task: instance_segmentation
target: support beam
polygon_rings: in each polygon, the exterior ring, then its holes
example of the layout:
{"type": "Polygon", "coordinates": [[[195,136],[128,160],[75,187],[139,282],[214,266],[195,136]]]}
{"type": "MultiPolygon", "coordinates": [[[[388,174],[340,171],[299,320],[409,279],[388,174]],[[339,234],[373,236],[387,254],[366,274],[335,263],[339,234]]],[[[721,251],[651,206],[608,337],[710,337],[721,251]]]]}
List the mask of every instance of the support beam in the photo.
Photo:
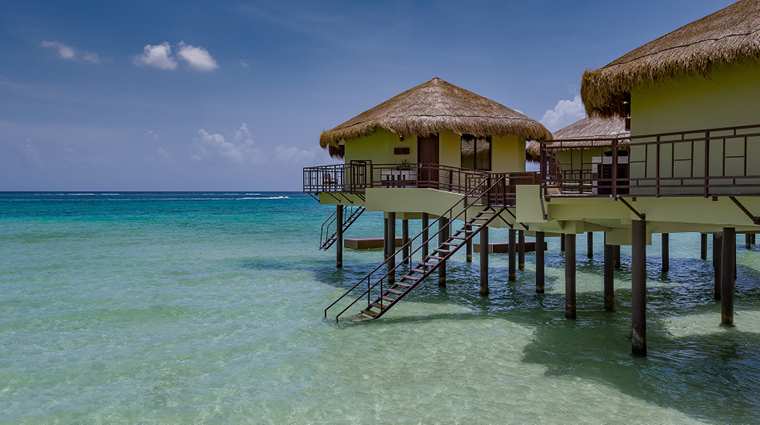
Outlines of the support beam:
{"type": "Polygon", "coordinates": [[[632,220],[632,261],[631,265],[632,287],[632,301],[631,305],[632,313],[632,351],[634,355],[646,355],[647,351],[646,342],[646,221],[642,220],[632,220]]]}
{"type": "Polygon", "coordinates": [[[745,247],[747,250],[751,249],[751,236],[748,232],[746,235],[745,233],[745,247]]]}
{"type": "MultiPolygon", "coordinates": [[[[472,239],[469,239],[466,243],[466,262],[470,263],[472,262],[473,250],[473,244],[472,239]]],[[[473,228],[469,224],[465,224],[465,231],[469,233],[472,229],[473,228]]]]}
{"type": "Polygon", "coordinates": [[[486,247],[485,249],[481,248],[480,251],[480,294],[485,296],[489,294],[489,251],[488,247],[489,241],[489,231],[488,227],[484,227],[480,232],[480,247],[486,247]]]}
{"type": "Polygon", "coordinates": [[[560,251],[563,252],[565,251],[565,247],[566,243],[565,240],[564,235],[560,237],[560,251]]]}
{"type": "Polygon", "coordinates": [[[662,272],[665,273],[669,271],[669,233],[663,233],[662,236],[662,272]]]}
{"type": "MultiPolygon", "coordinates": [[[[508,251],[509,261],[509,275],[508,279],[515,282],[516,278],[516,230],[514,229],[509,229],[509,246],[508,251]]],[[[489,249],[486,246],[485,249],[489,249]]]]}
{"type": "Polygon", "coordinates": [[[733,326],[734,318],[734,262],[736,247],[736,239],[735,228],[727,227],[723,229],[722,254],[722,276],[721,281],[722,285],[721,292],[721,325],[728,326],[733,326]]]}
{"type": "Polygon", "coordinates": [[[336,264],[337,268],[342,268],[343,258],[343,221],[344,205],[337,205],[337,216],[336,220],[337,226],[337,230],[336,234],[337,238],[336,242],[337,246],[336,253],[336,264]]]}
{"type": "MultiPolygon", "coordinates": [[[[390,258],[387,265],[388,269],[388,272],[391,272],[395,266],[396,262],[395,254],[396,248],[395,244],[396,238],[396,212],[389,212],[388,215],[388,236],[387,234],[389,251],[388,252],[388,258],[390,258]]],[[[395,273],[390,273],[388,276],[388,283],[395,283],[395,273]]]]}
{"type": "Polygon", "coordinates": [[[536,254],[536,293],[545,293],[545,252],[544,248],[545,242],[545,236],[544,232],[536,232],[536,246],[535,250],[536,254]]]}
{"type": "Polygon", "coordinates": [[[386,217],[384,218],[383,237],[383,257],[386,261],[389,257],[389,241],[388,218],[386,217]]]}
{"type": "Polygon", "coordinates": [[[518,270],[524,270],[525,266],[525,234],[523,230],[519,230],[518,233],[518,270]]]}
{"type": "Polygon", "coordinates": [[[703,260],[707,260],[707,255],[708,235],[701,232],[700,237],[700,241],[701,250],[700,252],[702,261],[703,260]]]}
{"type": "Polygon", "coordinates": [[[429,223],[429,213],[422,213],[422,221],[421,225],[422,229],[422,244],[421,254],[423,259],[428,256],[429,252],[429,243],[428,245],[429,233],[428,229],[429,223]]]}
{"type": "MultiPolygon", "coordinates": [[[[446,217],[440,217],[439,222],[439,231],[438,244],[439,246],[449,238],[450,227],[448,224],[450,220],[446,217]]],[[[446,267],[447,265],[445,261],[441,261],[441,264],[438,268],[438,280],[439,286],[445,286],[446,282],[446,267]]],[[[444,255],[443,253],[439,253],[442,258],[444,255]]]]}
{"type": "Polygon", "coordinates": [[[589,258],[593,258],[593,232],[587,232],[587,257],[589,258]]]}
{"type": "Polygon", "coordinates": [[[614,245],[613,248],[614,253],[613,258],[614,268],[616,269],[620,269],[621,267],[621,249],[620,245],[614,245]]]}
{"type": "Polygon", "coordinates": [[[576,234],[566,234],[563,238],[565,241],[565,275],[566,297],[566,306],[565,317],[569,319],[576,319],[576,234]]]}
{"type": "Polygon", "coordinates": [[[614,246],[606,244],[607,232],[605,232],[604,259],[604,309],[607,311],[613,311],[614,309],[614,246]]]}
{"type": "Polygon", "coordinates": [[[411,265],[411,258],[408,258],[410,251],[410,247],[406,246],[409,241],[409,224],[408,219],[402,219],[402,244],[404,247],[402,253],[404,259],[406,264],[411,265]]]}
{"type": "Polygon", "coordinates": [[[723,233],[713,233],[713,256],[714,278],[714,300],[721,300],[721,289],[722,267],[723,233]]]}

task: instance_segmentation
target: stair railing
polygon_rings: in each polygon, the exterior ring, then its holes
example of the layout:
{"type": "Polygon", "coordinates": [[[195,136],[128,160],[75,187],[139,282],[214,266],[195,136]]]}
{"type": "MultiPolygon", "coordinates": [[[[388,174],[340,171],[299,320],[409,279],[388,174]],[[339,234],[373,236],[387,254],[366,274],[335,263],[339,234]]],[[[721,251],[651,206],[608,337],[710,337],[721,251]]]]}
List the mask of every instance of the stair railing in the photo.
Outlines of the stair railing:
{"type": "MultiPolygon", "coordinates": [[[[327,317],[328,310],[352,292],[366,280],[368,288],[336,316],[336,322],[340,319],[338,318],[367,294],[369,306],[371,303],[371,291],[379,285],[381,295],[383,292],[383,282],[403,264],[409,261],[422,247],[440,235],[447,227],[450,228],[455,220],[462,218],[463,221],[467,222],[467,210],[469,206],[476,205],[478,201],[486,196],[484,208],[491,208],[489,196],[491,190],[498,188],[505,190],[507,178],[504,176],[499,177],[497,181],[488,187],[483,191],[468,205],[468,199],[473,196],[481,186],[490,184],[492,179],[489,176],[476,185],[456,203],[419,233],[418,235],[411,239],[366,276],[352,287],[325,309],[325,320],[327,317]],[[401,252],[407,247],[411,246],[413,242],[419,238],[437,223],[448,214],[449,222],[426,240],[399,263],[389,270],[372,286],[372,275],[385,266],[401,252]],[[461,212],[454,216],[453,212],[459,204],[463,204],[461,212]]],[[[479,233],[479,229],[470,233],[479,233]]],[[[437,265],[430,270],[437,269],[437,265]]],[[[380,302],[382,306],[382,298],[380,302]]]]}
{"type": "Polygon", "coordinates": [[[337,208],[323,223],[321,227],[320,234],[320,246],[319,244],[320,249],[326,242],[329,238],[331,234],[330,232],[330,228],[337,219],[337,208]]]}

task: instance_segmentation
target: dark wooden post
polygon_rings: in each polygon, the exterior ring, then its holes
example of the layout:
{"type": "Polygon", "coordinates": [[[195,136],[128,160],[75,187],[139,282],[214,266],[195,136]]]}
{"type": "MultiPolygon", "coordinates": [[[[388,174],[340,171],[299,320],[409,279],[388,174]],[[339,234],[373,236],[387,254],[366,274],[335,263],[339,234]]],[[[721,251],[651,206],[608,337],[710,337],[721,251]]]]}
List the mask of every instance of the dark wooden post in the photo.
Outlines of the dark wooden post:
{"type": "Polygon", "coordinates": [[[396,212],[388,212],[388,245],[389,247],[388,258],[390,258],[387,265],[389,274],[388,277],[388,282],[391,283],[395,282],[395,273],[392,272],[395,266],[396,262],[395,254],[396,242],[396,212]]]}
{"type": "Polygon", "coordinates": [[[343,219],[344,205],[337,205],[337,216],[336,220],[337,226],[337,230],[336,234],[337,238],[336,242],[337,246],[336,253],[336,265],[338,268],[342,268],[343,252],[343,219]]]}
{"type": "Polygon", "coordinates": [[[643,220],[633,220],[632,225],[632,262],[631,266],[632,286],[632,352],[636,355],[646,355],[647,350],[646,345],[646,231],[646,222],[643,220]]]}
{"type": "Polygon", "coordinates": [[[751,244],[752,246],[751,240],[751,236],[748,232],[746,235],[745,233],[745,247],[747,250],[751,249],[751,244]]]}
{"type": "Polygon", "coordinates": [[[566,242],[564,236],[564,235],[560,237],[560,251],[563,252],[565,251],[566,242]]]}
{"type": "Polygon", "coordinates": [[[613,249],[614,257],[613,255],[614,268],[616,269],[620,269],[621,265],[621,249],[620,245],[613,245],[613,249]]]}
{"type": "Polygon", "coordinates": [[[389,257],[389,232],[388,225],[389,227],[388,221],[389,221],[387,217],[384,218],[383,241],[384,254],[383,256],[386,261],[389,257]]]}
{"type": "Polygon", "coordinates": [[[518,230],[518,270],[524,270],[525,266],[525,235],[523,230],[518,230]]]}
{"type": "Polygon", "coordinates": [[[509,244],[508,248],[509,264],[509,275],[508,280],[512,281],[516,280],[516,247],[517,243],[516,238],[516,232],[513,228],[509,230],[509,244]]]}
{"type": "Polygon", "coordinates": [[[488,227],[484,227],[480,232],[480,294],[485,296],[489,294],[489,253],[489,231],[488,227]]]}
{"type": "Polygon", "coordinates": [[[662,233],[662,272],[665,273],[669,271],[669,233],[662,233]]]}
{"type": "MultiPolygon", "coordinates": [[[[447,241],[449,237],[449,232],[450,226],[448,226],[449,220],[447,217],[442,216],[439,220],[439,233],[438,244],[440,247],[442,243],[447,241]]],[[[440,260],[441,264],[438,268],[438,280],[439,286],[445,286],[446,280],[446,261],[440,260]]],[[[440,258],[444,256],[444,253],[439,253],[440,258]]]]}
{"type": "Polygon", "coordinates": [[[707,243],[708,245],[707,237],[708,235],[704,233],[700,233],[700,241],[701,250],[700,252],[702,261],[703,260],[707,260],[707,243]]]}
{"type": "Polygon", "coordinates": [[[713,233],[713,255],[714,277],[714,300],[721,300],[721,287],[722,265],[722,253],[723,237],[722,233],[713,233]]]}
{"type": "Polygon", "coordinates": [[[428,256],[429,252],[429,246],[428,242],[429,236],[429,232],[427,229],[429,225],[429,213],[422,213],[422,241],[423,245],[422,246],[421,253],[423,260],[428,256]]]}
{"type": "Polygon", "coordinates": [[[409,257],[410,249],[406,245],[409,241],[409,224],[408,219],[402,219],[402,245],[406,247],[404,247],[402,253],[405,263],[411,264],[411,259],[407,257],[409,257]]]}
{"type": "Polygon", "coordinates": [[[587,257],[589,258],[593,258],[593,232],[587,232],[587,257]]]}
{"type": "Polygon", "coordinates": [[[545,252],[544,248],[545,242],[545,237],[544,232],[536,232],[536,293],[545,293],[545,252]]]}
{"type": "Polygon", "coordinates": [[[604,309],[608,311],[614,310],[614,246],[606,244],[607,235],[606,231],[604,235],[605,240],[604,249],[604,309]]]}
{"type": "Polygon", "coordinates": [[[566,297],[566,310],[565,314],[566,318],[572,319],[576,318],[576,234],[566,234],[563,238],[565,241],[565,275],[566,297]]]}
{"type": "MultiPolygon", "coordinates": [[[[472,262],[473,250],[473,243],[472,239],[469,239],[466,243],[466,262],[470,263],[472,262]]],[[[466,233],[465,236],[470,232],[472,231],[472,226],[468,225],[470,224],[465,224],[465,229],[466,233]]]]}
{"type": "Polygon", "coordinates": [[[734,321],[734,260],[736,248],[736,239],[735,228],[723,228],[722,255],[722,265],[721,318],[721,325],[728,326],[732,326],[734,321]]]}

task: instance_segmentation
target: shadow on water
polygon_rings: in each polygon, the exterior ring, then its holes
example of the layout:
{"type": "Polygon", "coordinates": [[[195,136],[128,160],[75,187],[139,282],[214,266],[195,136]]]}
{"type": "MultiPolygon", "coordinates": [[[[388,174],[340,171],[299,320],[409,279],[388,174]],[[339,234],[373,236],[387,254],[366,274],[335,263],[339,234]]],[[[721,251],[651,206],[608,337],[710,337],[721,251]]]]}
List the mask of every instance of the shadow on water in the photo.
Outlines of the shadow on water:
{"type": "MultiPolygon", "coordinates": [[[[711,261],[687,258],[670,258],[670,272],[663,274],[660,257],[650,256],[647,262],[647,332],[649,353],[647,357],[631,356],[630,257],[623,255],[621,268],[616,271],[616,307],[614,312],[603,311],[603,259],[601,255],[592,259],[580,254],[577,259],[578,275],[594,276],[599,282],[582,282],[586,289],[577,293],[578,320],[564,319],[564,257],[558,253],[547,253],[546,294],[535,294],[535,272],[529,269],[518,271],[518,281],[508,281],[504,257],[494,259],[490,271],[490,294],[484,297],[479,294],[479,267],[476,256],[473,263],[450,261],[446,286],[438,286],[435,274],[407,296],[404,301],[432,304],[448,304],[466,307],[468,312],[432,314],[398,317],[389,314],[378,321],[342,322],[339,326],[387,326],[444,320],[485,320],[498,317],[534,330],[534,339],[524,348],[522,362],[546,366],[546,375],[580,378],[603,383],[623,393],[661,407],[673,409],[700,420],[736,423],[752,423],[760,416],[760,395],[756,390],[760,385],[760,333],[720,327],[720,303],[713,299],[714,283],[711,261]],[[714,317],[714,325],[695,325],[692,334],[675,335],[669,327],[670,319],[682,320],[689,328],[691,316],[714,317]]],[[[737,267],[736,298],[738,312],[752,312],[760,309],[760,271],[740,263],[737,267]]],[[[345,264],[343,269],[327,266],[314,269],[317,281],[347,289],[380,263],[345,264]]],[[[526,257],[526,264],[532,266],[534,256],[526,257]]]]}

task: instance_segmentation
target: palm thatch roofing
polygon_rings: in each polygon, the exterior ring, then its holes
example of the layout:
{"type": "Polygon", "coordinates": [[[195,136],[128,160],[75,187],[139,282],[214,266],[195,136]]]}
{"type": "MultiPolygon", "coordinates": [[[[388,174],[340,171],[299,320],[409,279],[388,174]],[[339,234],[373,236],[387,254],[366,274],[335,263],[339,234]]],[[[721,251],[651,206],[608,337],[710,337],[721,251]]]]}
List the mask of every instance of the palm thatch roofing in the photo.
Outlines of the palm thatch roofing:
{"type": "Polygon", "coordinates": [[[320,143],[321,148],[330,148],[330,153],[340,154],[337,148],[342,140],[348,140],[373,134],[379,126],[403,137],[416,135],[423,136],[449,130],[459,134],[468,134],[478,137],[515,135],[530,140],[546,139],[551,138],[551,133],[540,123],[518,112],[491,100],[436,78],[406,91],[321,134],[320,143]]]}
{"type": "Polygon", "coordinates": [[[708,16],[688,24],[632,51],[600,69],[583,72],[581,94],[588,115],[597,114],[604,116],[626,116],[627,112],[624,101],[630,98],[630,92],[647,84],[664,84],[680,74],[708,77],[714,64],[735,64],[750,60],[760,60],[760,0],[742,0],[708,16]]]}
{"type": "MultiPolygon", "coordinates": [[[[554,140],[562,143],[562,147],[558,150],[564,150],[579,147],[596,147],[603,148],[611,145],[611,140],[617,138],[620,144],[624,145],[629,143],[630,131],[625,129],[625,119],[616,116],[608,117],[591,116],[584,118],[561,129],[553,133],[554,140]]],[[[540,143],[536,141],[529,143],[526,149],[528,159],[534,162],[539,162],[540,158],[540,143]]]]}

